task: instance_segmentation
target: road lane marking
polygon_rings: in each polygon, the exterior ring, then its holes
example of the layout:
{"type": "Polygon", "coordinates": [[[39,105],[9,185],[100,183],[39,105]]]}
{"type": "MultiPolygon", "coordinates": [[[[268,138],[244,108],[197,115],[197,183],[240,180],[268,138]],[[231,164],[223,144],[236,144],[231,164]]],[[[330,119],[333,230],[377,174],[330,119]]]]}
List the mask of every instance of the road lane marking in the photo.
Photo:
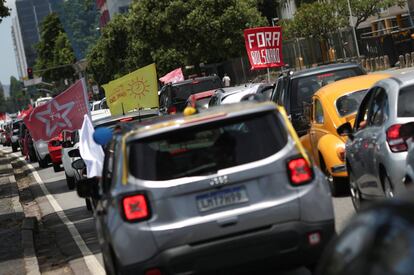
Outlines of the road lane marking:
{"type": "MultiPolygon", "coordinates": [[[[103,267],[97,259],[97,258],[90,250],[85,243],[75,225],[68,219],[63,210],[55,198],[51,195],[40,176],[32,164],[26,163],[32,174],[39,185],[44,195],[47,199],[54,210],[61,220],[67,227],[73,239],[80,250],[83,256],[83,258],[91,274],[96,275],[105,274],[105,271],[103,267]]],[[[19,157],[16,153],[11,154],[22,161],[25,161],[24,157],[19,157]]]]}

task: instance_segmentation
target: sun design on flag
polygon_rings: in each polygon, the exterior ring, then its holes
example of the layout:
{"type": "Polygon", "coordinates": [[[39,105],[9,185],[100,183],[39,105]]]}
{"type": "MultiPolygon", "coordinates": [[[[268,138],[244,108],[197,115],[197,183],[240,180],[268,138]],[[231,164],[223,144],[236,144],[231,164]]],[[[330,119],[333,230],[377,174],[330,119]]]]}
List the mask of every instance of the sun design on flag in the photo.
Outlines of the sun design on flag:
{"type": "Polygon", "coordinates": [[[140,99],[145,96],[145,94],[149,92],[149,88],[150,86],[147,81],[142,78],[137,78],[139,77],[135,78],[128,83],[129,88],[127,88],[129,92],[129,94],[134,96],[136,100],[137,99],[140,99]]]}

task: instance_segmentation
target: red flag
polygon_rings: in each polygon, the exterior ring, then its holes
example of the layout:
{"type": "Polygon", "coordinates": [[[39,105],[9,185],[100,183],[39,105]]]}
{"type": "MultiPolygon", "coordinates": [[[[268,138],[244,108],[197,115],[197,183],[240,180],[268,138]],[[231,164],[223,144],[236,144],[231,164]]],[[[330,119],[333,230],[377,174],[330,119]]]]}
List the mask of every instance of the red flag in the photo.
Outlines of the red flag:
{"type": "Polygon", "coordinates": [[[282,45],[282,30],[280,26],[274,27],[263,27],[248,29],[244,30],[245,44],[252,70],[257,69],[270,68],[275,67],[279,67],[283,66],[282,45]]]}
{"type": "Polygon", "coordinates": [[[161,82],[166,83],[175,83],[181,81],[185,80],[184,79],[183,73],[181,68],[178,68],[170,72],[164,76],[159,79],[161,82]]]}
{"type": "Polygon", "coordinates": [[[60,94],[45,104],[44,104],[33,109],[30,114],[23,119],[30,132],[33,139],[36,140],[44,140],[46,141],[59,135],[64,130],[73,131],[81,128],[84,115],[88,113],[88,108],[82,81],[80,80],[60,94]]]}

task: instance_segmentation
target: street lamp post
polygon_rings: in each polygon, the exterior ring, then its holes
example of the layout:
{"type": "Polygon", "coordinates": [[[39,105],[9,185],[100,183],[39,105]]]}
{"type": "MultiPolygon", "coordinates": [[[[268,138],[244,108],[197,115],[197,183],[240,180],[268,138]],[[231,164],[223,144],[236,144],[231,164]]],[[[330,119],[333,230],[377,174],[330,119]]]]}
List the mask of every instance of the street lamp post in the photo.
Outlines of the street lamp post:
{"type": "Polygon", "coordinates": [[[350,0],[347,0],[348,8],[349,9],[350,23],[353,33],[353,38],[354,36],[355,43],[357,54],[358,60],[360,57],[360,53],[358,43],[355,27],[353,21],[353,19],[351,7],[350,0]]]}

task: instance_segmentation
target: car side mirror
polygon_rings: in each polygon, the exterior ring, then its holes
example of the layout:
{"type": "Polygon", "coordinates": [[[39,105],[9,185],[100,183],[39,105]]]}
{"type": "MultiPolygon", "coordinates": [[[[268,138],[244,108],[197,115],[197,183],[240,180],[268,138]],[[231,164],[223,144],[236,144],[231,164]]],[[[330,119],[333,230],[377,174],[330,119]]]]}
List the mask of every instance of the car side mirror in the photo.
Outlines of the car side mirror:
{"type": "Polygon", "coordinates": [[[79,149],[73,149],[68,152],[69,157],[81,157],[79,149]]]}
{"type": "Polygon", "coordinates": [[[352,139],[353,137],[353,131],[352,126],[350,122],[346,122],[337,128],[337,133],[341,136],[347,136],[352,139]]]}
{"type": "Polygon", "coordinates": [[[78,159],[73,162],[72,163],[72,168],[76,170],[81,170],[85,168],[86,168],[86,167],[85,163],[83,159],[78,159]]]}
{"type": "Polygon", "coordinates": [[[69,148],[73,146],[72,142],[70,141],[65,141],[63,142],[62,143],[62,148],[69,148]]]}
{"type": "Polygon", "coordinates": [[[52,142],[50,143],[53,147],[57,147],[61,145],[60,141],[56,140],[52,140],[54,141],[50,141],[52,142]]]}

